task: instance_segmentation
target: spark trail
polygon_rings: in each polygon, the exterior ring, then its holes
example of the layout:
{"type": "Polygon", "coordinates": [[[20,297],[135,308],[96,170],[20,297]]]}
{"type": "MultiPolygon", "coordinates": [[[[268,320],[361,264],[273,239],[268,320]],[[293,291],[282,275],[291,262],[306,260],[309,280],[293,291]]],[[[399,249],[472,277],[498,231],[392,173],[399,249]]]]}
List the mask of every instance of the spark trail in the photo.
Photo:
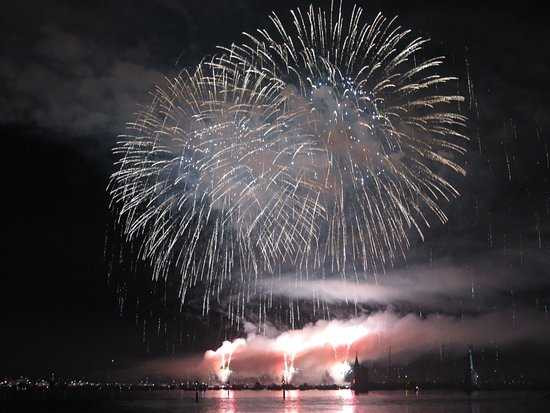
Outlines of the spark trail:
{"type": "MultiPolygon", "coordinates": [[[[423,49],[429,40],[416,37],[379,13],[370,22],[356,5],[347,18],[334,4],[328,9],[292,10],[289,24],[274,14],[270,16],[272,27],[246,35],[242,43],[220,48],[220,54],[201,63],[194,71],[185,71],[155,88],[151,105],[140,113],[115,148],[118,170],[112,174],[109,192],[123,232],[128,241],[138,244],[140,258],[152,264],[155,279],[167,279],[172,273],[180,277],[179,297],[183,303],[190,289],[201,290],[204,312],[208,312],[212,301],[223,302],[232,321],[243,319],[246,305],[255,294],[258,280],[291,271],[300,279],[336,277],[357,282],[362,274],[383,271],[405,255],[412,232],[421,236],[432,220],[446,221],[443,205],[459,194],[446,175],[466,173],[461,164],[466,119],[459,111],[455,77],[438,74],[443,57],[424,57],[423,49]]],[[[274,303],[269,292],[259,301],[264,316],[274,303]]],[[[290,303],[290,319],[299,318],[299,308],[290,303]]]]}
{"type": "MultiPolygon", "coordinates": [[[[523,308],[524,323],[513,326],[509,311],[495,311],[473,316],[455,316],[433,315],[423,317],[413,314],[401,315],[390,311],[386,311],[347,320],[317,321],[300,329],[275,332],[269,337],[250,332],[245,339],[239,337],[240,344],[232,354],[232,370],[235,378],[271,376],[277,383],[283,375],[287,382],[318,382],[327,372],[335,383],[343,383],[350,368],[349,362],[357,355],[360,361],[373,361],[387,358],[389,345],[395,359],[412,360],[421,355],[437,352],[442,344],[448,350],[462,355],[468,345],[480,346],[497,345],[502,348],[528,342],[546,345],[550,337],[548,323],[541,311],[530,311],[523,308]]],[[[214,352],[207,352],[201,367],[208,371],[216,369],[220,361],[221,348],[214,352]]]]}

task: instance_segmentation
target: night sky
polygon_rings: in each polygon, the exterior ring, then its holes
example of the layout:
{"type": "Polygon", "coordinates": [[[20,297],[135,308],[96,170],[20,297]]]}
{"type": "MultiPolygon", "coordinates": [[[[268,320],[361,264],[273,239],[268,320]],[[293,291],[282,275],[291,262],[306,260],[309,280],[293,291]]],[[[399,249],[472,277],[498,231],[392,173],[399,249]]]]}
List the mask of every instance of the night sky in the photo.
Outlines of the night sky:
{"type": "MultiPolygon", "coordinates": [[[[203,350],[202,343],[219,341],[219,335],[195,338],[195,344],[174,347],[164,342],[146,349],[131,310],[122,310],[112,272],[113,218],[108,209],[107,182],[113,170],[111,147],[139,105],[148,103],[148,90],[165,75],[172,75],[216,52],[215,45],[226,45],[241,39],[240,33],[268,25],[267,14],[273,10],[286,17],[288,9],[310,3],[299,1],[164,0],[141,2],[122,0],[85,2],[63,1],[18,1],[3,5],[0,17],[0,125],[4,157],[2,254],[0,376],[13,375],[84,374],[108,369],[112,359],[121,364],[154,356],[203,350]]],[[[407,263],[423,262],[428,251],[447,262],[478,262],[490,252],[493,261],[484,260],[484,268],[505,269],[516,274],[535,272],[542,277],[549,277],[550,229],[549,88],[550,36],[547,15],[532,2],[481,4],[476,1],[447,2],[437,1],[358,1],[371,14],[399,15],[401,24],[432,40],[431,53],[447,55],[450,71],[465,80],[468,66],[480,117],[472,120],[468,176],[459,183],[463,197],[449,207],[450,223],[427,232],[425,244],[413,246],[407,263]],[[495,251],[519,251],[531,251],[531,261],[520,267],[514,259],[502,259],[495,251]]],[[[549,285],[535,285],[522,299],[534,306],[550,305],[549,285]]],[[[116,277],[139,279],[139,288],[148,288],[146,268],[132,272],[129,266],[115,265],[116,277]]],[[[196,317],[184,314],[189,330],[202,331],[196,317]]]]}

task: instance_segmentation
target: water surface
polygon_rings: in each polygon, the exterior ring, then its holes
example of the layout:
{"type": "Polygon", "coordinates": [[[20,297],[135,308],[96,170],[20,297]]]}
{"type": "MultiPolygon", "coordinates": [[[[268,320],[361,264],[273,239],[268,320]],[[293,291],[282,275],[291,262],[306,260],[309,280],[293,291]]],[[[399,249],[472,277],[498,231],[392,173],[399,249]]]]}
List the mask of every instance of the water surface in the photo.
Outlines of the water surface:
{"type": "Polygon", "coordinates": [[[206,392],[197,404],[195,400],[195,393],[186,391],[156,392],[133,394],[130,400],[111,400],[105,407],[118,412],[160,413],[195,412],[213,413],[218,412],[228,413],[247,412],[273,412],[296,413],[302,412],[377,413],[489,413],[550,412],[550,398],[542,392],[479,392],[469,396],[461,392],[435,391],[415,393],[407,393],[400,391],[375,391],[362,395],[355,395],[349,390],[320,391],[316,390],[303,391],[295,390],[286,392],[286,398],[283,400],[281,391],[234,391],[220,390],[206,392]]]}

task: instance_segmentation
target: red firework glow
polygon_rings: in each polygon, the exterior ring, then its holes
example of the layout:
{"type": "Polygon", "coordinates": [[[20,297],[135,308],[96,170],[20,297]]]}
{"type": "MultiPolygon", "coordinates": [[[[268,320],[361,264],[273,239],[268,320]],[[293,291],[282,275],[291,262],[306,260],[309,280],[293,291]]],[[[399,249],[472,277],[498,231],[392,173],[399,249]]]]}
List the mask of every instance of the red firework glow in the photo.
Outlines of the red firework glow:
{"type": "Polygon", "coordinates": [[[525,321],[512,326],[509,311],[505,310],[460,317],[434,314],[422,317],[414,314],[402,315],[387,311],[347,320],[318,321],[299,330],[280,332],[272,328],[267,329],[267,335],[256,334],[253,326],[248,329],[249,333],[245,338],[225,342],[216,350],[210,350],[199,356],[189,356],[179,360],[153,360],[127,371],[120,371],[120,375],[149,375],[182,376],[205,379],[213,373],[222,384],[231,378],[254,378],[260,381],[269,379],[279,383],[284,376],[286,381],[316,383],[323,381],[329,376],[335,384],[343,382],[350,367],[349,363],[357,354],[360,361],[375,361],[387,357],[389,345],[396,362],[409,361],[422,354],[438,350],[443,342],[447,350],[463,354],[467,345],[480,346],[495,342],[501,347],[529,340],[547,344],[550,337],[549,325],[543,314],[522,309],[525,321]]]}
{"type": "Polygon", "coordinates": [[[269,376],[277,382],[283,379],[287,382],[299,380],[317,382],[328,374],[334,383],[342,383],[350,369],[349,361],[357,354],[360,360],[376,360],[386,356],[390,344],[392,348],[392,354],[408,358],[436,349],[444,341],[448,349],[463,351],[465,344],[480,345],[491,342],[497,342],[502,346],[531,337],[541,337],[541,331],[548,331],[547,322],[531,313],[529,322],[511,329],[509,315],[503,311],[462,318],[439,315],[422,317],[412,314],[402,316],[388,311],[348,320],[318,321],[301,329],[273,333],[268,336],[251,333],[232,342],[227,341],[215,351],[210,350],[205,353],[202,367],[211,373],[215,373],[221,382],[226,382],[232,373],[242,378],[269,376]]]}
{"type": "Polygon", "coordinates": [[[241,374],[248,374],[255,375],[258,366],[262,366],[265,373],[284,380],[290,382],[296,373],[300,372],[298,366],[305,371],[311,372],[319,370],[314,365],[315,361],[322,360],[322,364],[335,383],[342,383],[350,368],[348,361],[352,345],[359,340],[365,339],[372,332],[376,331],[375,326],[367,326],[364,319],[355,319],[344,322],[331,321],[333,322],[320,321],[303,329],[286,331],[273,338],[250,333],[246,339],[241,338],[232,342],[226,341],[215,351],[210,350],[205,353],[205,359],[222,383],[227,381],[232,371],[230,366],[241,374]]]}

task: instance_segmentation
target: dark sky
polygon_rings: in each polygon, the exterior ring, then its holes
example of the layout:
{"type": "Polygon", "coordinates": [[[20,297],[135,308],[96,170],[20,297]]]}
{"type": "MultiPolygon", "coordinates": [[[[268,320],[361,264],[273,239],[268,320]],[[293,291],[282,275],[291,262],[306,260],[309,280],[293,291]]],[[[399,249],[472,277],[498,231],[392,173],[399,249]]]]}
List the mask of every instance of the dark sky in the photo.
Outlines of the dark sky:
{"type": "MultiPolygon", "coordinates": [[[[0,345],[0,375],[46,374],[53,369],[67,375],[107,368],[111,359],[142,357],[146,351],[130,314],[119,315],[116,288],[107,278],[109,264],[103,252],[112,227],[105,190],[112,167],[111,147],[139,104],[147,103],[149,90],[161,77],[197,63],[203,56],[215,53],[215,46],[241,40],[240,33],[268,25],[267,14],[273,10],[286,17],[288,9],[310,3],[301,1],[203,0],[164,0],[139,2],[124,0],[84,2],[64,1],[17,1],[2,6],[0,21],[0,130],[4,145],[4,229],[2,233],[3,276],[0,291],[1,336],[0,345]]],[[[402,25],[432,39],[433,54],[444,53],[449,59],[450,69],[464,78],[467,57],[480,115],[472,131],[474,138],[469,158],[471,173],[462,184],[464,196],[450,211],[451,221],[445,230],[435,229],[421,250],[437,245],[442,255],[463,256],[503,245],[514,249],[520,237],[529,248],[538,248],[546,255],[549,251],[550,170],[548,165],[550,90],[548,79],[550,54],[547,43],[550,35],[546,14],[534,2],[506,3],[423,1],[358,1],[371,14],[381,11],[388,16],[399,15],[402,25]],[[477,132],[481,138],[482,153],[477,152],[477,132]]]]}

